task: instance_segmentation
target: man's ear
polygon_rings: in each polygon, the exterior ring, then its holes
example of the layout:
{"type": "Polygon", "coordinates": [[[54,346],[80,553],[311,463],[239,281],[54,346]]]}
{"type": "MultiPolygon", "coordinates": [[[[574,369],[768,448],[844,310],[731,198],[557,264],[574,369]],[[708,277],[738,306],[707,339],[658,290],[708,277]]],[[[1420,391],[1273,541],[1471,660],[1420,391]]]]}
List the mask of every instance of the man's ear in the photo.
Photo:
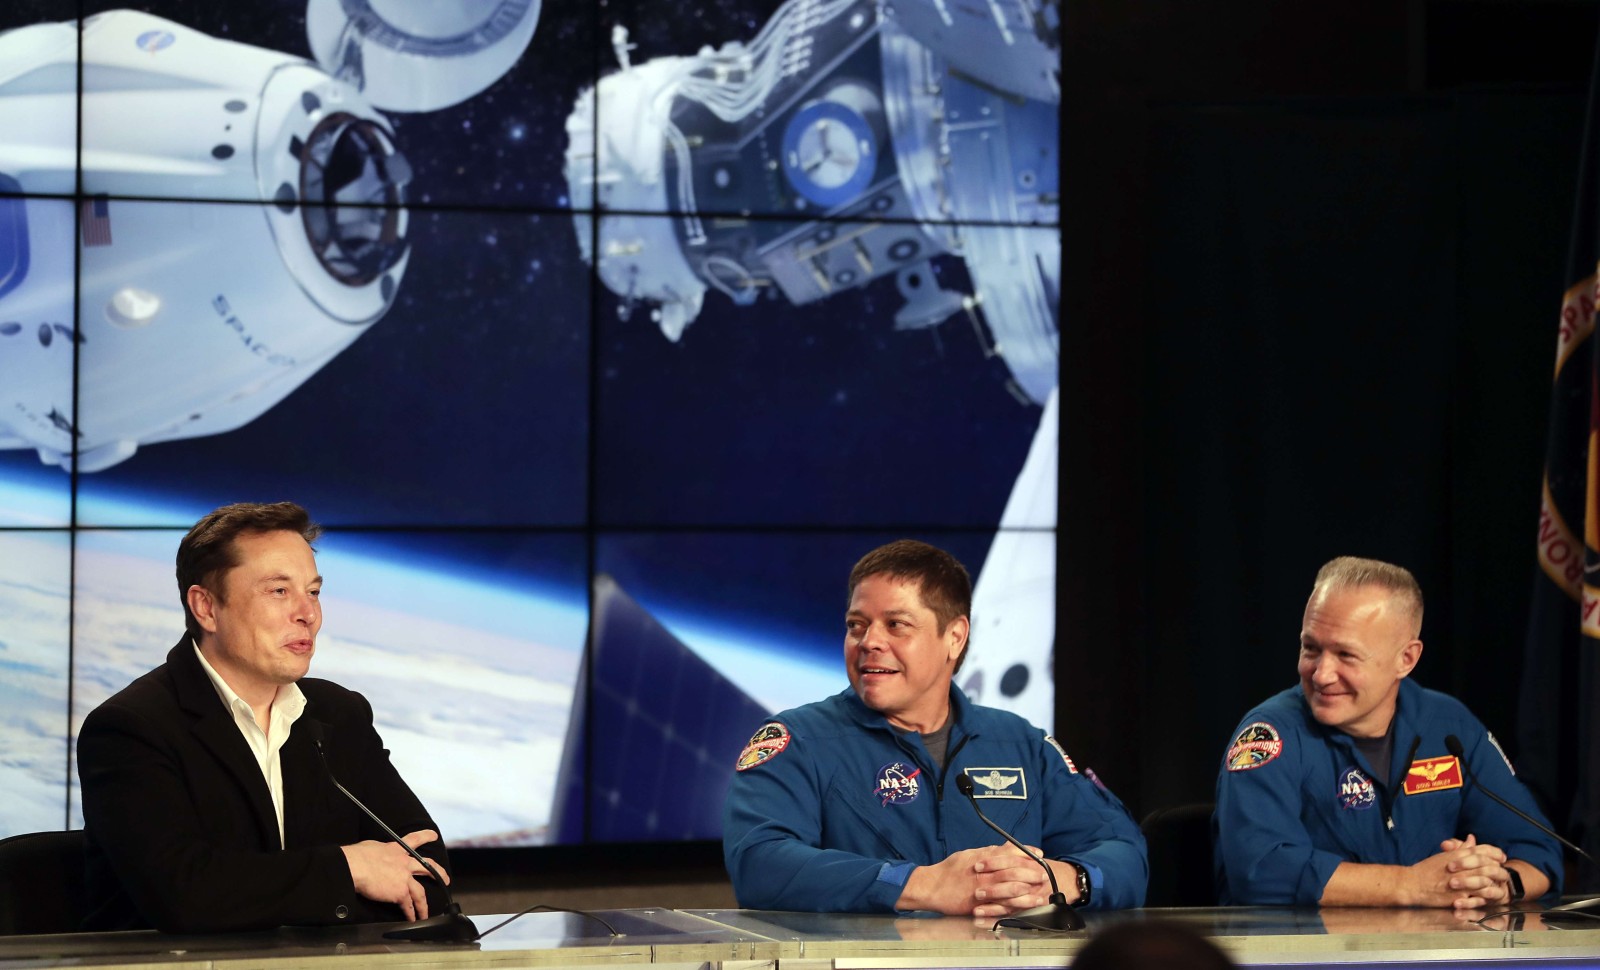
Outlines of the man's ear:
{"type": "Polygon", "coordinates": [[[204,632],[213,633],[217,632],[217,623],[215,613],[216,599],[212,593],[200,585],[196,584],[190,586],[186,592],[186,601],[189,609],[204,632]]]}
{"type": "Polygon", "coordinates": [[[1423,642],[1419,639],[1414,638],[1402,646],[1397,661],[1399,667],[1398,676],[1403,679],[1410,674],[1417,664],[1423,651],[1423,642]]]}
{"type": "Polygon", "coordinates": [[[970,622],[968,617],[963,615],[956,618],[947,625],[943,634],[947,647],[947,660],[953,664],[958,661],[966,644],[970,631],[970,622]]]}

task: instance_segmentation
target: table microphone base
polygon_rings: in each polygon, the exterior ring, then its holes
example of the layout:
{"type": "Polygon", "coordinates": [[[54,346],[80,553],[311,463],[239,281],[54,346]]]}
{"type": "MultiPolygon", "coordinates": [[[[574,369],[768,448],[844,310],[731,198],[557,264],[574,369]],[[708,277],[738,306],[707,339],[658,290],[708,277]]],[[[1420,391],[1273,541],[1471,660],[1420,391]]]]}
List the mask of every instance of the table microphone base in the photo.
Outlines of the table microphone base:
{"type": "Polygon", "coordinates": [[[1004,926],[1058,932],[1081,930],[1085,928],[1084,920],[1077,911],[1065,902],[1048,904],[1022,911],[1000,919],[995,923],[995,927],[1004,926]]]}
{"type": "Polygon", "coordinates": [[[456,910],[425,919],[412,922],[383,933],[385,939],[433,942],[468,942],[476,940],[479,936],[476,926],[469,918],[456,910]]]}

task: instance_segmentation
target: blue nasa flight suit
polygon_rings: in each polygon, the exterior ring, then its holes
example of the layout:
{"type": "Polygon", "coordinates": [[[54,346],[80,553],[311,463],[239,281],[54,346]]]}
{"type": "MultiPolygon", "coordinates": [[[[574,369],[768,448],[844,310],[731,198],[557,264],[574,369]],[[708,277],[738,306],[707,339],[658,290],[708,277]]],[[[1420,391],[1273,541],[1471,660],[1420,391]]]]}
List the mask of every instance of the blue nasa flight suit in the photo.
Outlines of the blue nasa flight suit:
{"type": "Polygon", "coordinates": [[[954,783],[958,773],[968,771],[986,814],[1025,844],[1041,847],[1046,857],[1083,865],[1092,879],[1090,909],[1136,907],[1142,904],[1148,879],[1145,839],[1118,799],[1070,766],[1065,754],[1037,728],[1013,714],[972,704],[958,688],[951,686],[953,719],[944,771],[937,771],[919,735],[896,732],[882,715],[866,707],[850,688],[825,700],[781,713],[773,719],[790,733],[785,748],[735,774],[724,810],[724,857],[738,900],[743,907],[824,912],[892,912],[914,867],[936,863],[958,850],[1000,844],[1002,838],[986,827],[954,783]]]}
{"type": "MultiPolygon", "coordinates": [[[[1543,822],[1539,809],[1481,723],[1456,698],[1420,687],[1408,679],[1401,681],[1394,724],[1394,750],[1388,779],[1379,779],[1349,735],[1316,722],[1299,686],[1278,693],[1244,717],[1234,738],[1256,725],[1268,724],[1281,740],[1281,752],[1250,767],[1231,771],[1227,756],[1218,776],[1213,824],[1217,886],[1222,904],[1316,906],[1340,862],[1410,865],[1437,853],[1442,840],[1469,835],[1545,872],[1553,887],[1543,900],[1548,906],[1558,897],[1563,870],[1558,843],[1493,801],[1462,770],[1460,786],[1405,793],[1408,771],[1418,764],[1417,785],[1449,755],[1444,738],[1453,734],[1459,739],[1472,772],[1494,792],[1543,822]]],[[[1257,727],[1252,733],[1259,738],[1269,736],[1257,727]]]]}

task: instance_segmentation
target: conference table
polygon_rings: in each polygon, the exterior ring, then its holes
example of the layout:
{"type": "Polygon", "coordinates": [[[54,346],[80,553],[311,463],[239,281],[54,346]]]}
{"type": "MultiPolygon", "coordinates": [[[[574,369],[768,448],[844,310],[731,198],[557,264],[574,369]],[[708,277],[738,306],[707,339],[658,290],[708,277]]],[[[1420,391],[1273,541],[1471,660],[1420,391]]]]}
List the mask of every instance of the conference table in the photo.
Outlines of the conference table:
{"type": "Polygon", "coordinates": [[[1240,965],[1269,968],[1314,966],[1497,970],[1562,970],[1569,967],[1600,967],[1600,922],[1550,924],[1535,911],[1519,912],[1477,922],[1434,910],[1214,908],[1206,909],[1156,909],[1086,914],[1087,930],[1061,934],[1002,928],[997,931],[967,918],[816,914],[739,910],[622,909],[596,912],[619,933],[615,937],[597,920],[564,911],[531,913],[491,930],[506,917],[473,916],[483,938],[471,943],[415,943],[384,940],[381,925],[329,928],[284,928],[269,932],[205,936],[166,935],[148,931],[0,937],[0,970],[43,967],[220,970],[351,970],[368,967],[457,970],[574,966],[598,969],[646,964],[712,970],[834,970],[1063,967],[1096,932],[1123,922],[1175,920],[1212,940],[1240,965]]]}

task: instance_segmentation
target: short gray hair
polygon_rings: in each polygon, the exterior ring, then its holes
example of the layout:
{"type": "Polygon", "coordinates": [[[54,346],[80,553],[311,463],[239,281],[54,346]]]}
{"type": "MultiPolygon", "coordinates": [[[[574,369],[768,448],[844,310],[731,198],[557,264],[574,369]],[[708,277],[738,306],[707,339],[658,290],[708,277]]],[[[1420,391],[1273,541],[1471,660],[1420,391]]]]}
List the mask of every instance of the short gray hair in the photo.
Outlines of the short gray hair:
{"type": "Polygon", "coordinates": [[[1423,616],[1423,598],[1420,586],[1412,573],[1403,567],[1378,560],[1351,556],[1341,556],[1327,562],[1316,574],[1312,596],[1324,591],[1373,586],[1386,590],[1398,607],[1412,619],[1414,627],[1413,636],[1420,632],[1423,616]]]}

